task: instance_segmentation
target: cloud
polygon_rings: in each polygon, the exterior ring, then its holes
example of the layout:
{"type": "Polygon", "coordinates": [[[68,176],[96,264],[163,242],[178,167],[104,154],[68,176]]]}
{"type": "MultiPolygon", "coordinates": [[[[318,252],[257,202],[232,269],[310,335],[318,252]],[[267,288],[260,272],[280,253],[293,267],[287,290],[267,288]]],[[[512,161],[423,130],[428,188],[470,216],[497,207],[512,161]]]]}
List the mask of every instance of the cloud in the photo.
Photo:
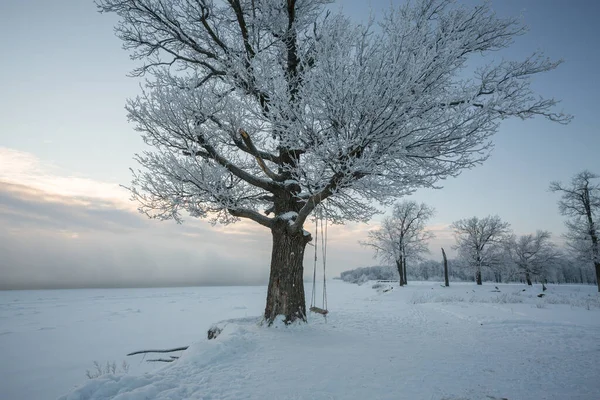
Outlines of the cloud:
{"type": "Polygon", "coordinates": [[[119,207],[111,200],[83,196],[73,197],[49,193],[32,187],[0,181],[0,218],[5,222],[4,226],[23,229],[46,229],[59,231],[67,229],[80,231],[101,230],[113,232],[122,231],[129,231],[149,226],[148,222],[140,215],[119,207]]]}
{"type": "Polygon", "coordinates": [[[43,162],[32,154],[0,146],[0,164],[2,168],[0,172],[0,181],[5,183],[19,185],[43,192],[50,196],[55,195],[76,199],[81,197],[104,200],[111,203],[116,208],[135,209],[134,205],[128,201],[129,196],[126,190],[121,188],[118,184],[94,180],[72,174],[51,163],[43,162]]]}
{"type": "Polygon", "coordinates": [[[225,227],[212,227],[207,223],[189,218],[182,226],[170,221],[162,222],[149,219],[137,212],[135,203],[130,202],[125,190],[114,184],[66,174],[58,167],[41,161],[31,154],[0,147],[0,255],[0,289],[21,288],[188,285],[243,284],[265,283],[268,278],[270,233],[248,223],[240,223],[235,229],[229,230],[225,227]]]}

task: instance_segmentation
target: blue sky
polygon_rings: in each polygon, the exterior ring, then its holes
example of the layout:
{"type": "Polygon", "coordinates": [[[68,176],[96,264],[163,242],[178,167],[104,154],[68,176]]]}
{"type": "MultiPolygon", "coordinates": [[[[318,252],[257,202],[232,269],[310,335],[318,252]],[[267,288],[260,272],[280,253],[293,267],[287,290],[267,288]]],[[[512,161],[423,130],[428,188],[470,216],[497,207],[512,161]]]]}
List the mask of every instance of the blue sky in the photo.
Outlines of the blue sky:
{"type": "MultiPolygon", "coordinates": [[[[5,277],[0,286],[55,285],[71,281],[75,285],[101,284],[110,285],[203,283],[207,284],[267,282],[270,245],[270,233],[247,222],[227,227],[213,227],[202,221],[187,220],[183,226],[144,220],[118,184],[129,184],[133,153],[142,150],[142,141],[126,120],[125,99],[139,93],[138,81],[125,76],[134,66],[112,32],[116,19],[111,15],[99,15],[92,1],[68,0],[10,0],[0,2],[0,36],[3,40],[3,62],[0,66],[0,252],[0,274],[5,277]],[[233,240],[240,251],[229,252],[233,240]]],[[[494,139],[495,149],[487,163],[443,183],[445,189],[419,191],[412,197],[436,207],[438,213],[430,225],[439,237],[431,246],[436,252],[442,245],[448,248],[454,243],[447,226],[458,218],[496,214],[511,224],[516,233],[528,233],[540,229],[551,230],[557,240],[563,231],[563,218],[557,213],[556,196],[547,191],[550,180],[566,180],[585,168],[599,173],[600,130],[598,120],[600,84],[600,47],[597,43],[600,33],[596,18],[600,11],[600,3],[586,0],[493,0],[490,5],[501,16],[522,15],[530,30],[509,49],[490,58],[521,59],[539,49],[553,59],[564,59],[564,64],[554,71],[537,77],[533,85],[538,93],[563,100],[559,107],[576,116],[572,123],[564,127],[541,119],[505,121],[494,139]]],[[[377,224],[377,218],[371,224],[339,226],[331,230],[329,263],[332,275],[351,268],[373,264],[372,251],[357,244],[377,224]]],[[[378,16],[390,5],[388,0],[372,1],[344,0],[336,2],[355,19],[364,19],[371,9],[378,16]]],[[[480,4],[474,0],[462,0],[457,3],[480,4]]]]}

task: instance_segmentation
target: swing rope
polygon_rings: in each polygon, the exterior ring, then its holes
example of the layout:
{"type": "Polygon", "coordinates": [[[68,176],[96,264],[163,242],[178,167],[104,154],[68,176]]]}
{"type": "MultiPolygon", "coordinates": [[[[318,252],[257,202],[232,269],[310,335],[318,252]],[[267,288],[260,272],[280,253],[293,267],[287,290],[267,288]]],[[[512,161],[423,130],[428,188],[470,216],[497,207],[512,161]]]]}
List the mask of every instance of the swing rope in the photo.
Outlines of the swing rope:
{"type": "Polygon", "coordinates": [[[327,307],[326,284],[326,267],[327,245],[327,217],[325,214],[325,224],[323,221],[323,214],[321,209],[319,209],[318,216],[315,217],[315,242],[314,246],[315,248],[314,259],[313,282],[310,311],[319,313],[325,316],[328,312],[327,307]],[[316,281],[318,258],[319,227],[319,221],[321,221],[320,225],[321,235],[321,246],[323,269],[323,287],[322,308],[316,306],[316,281]]]}
{"type": "Polygon", "coordinates": [[[318,251],[318,218],[315,218],[315,230],[314,257],[314,261],[313,280],[312,291],[310,307],[312,309],[315,304],[316,288],[316,275],[318,256],[317,257],[318,251]]]}
{"type": "Polygon", "coordinates": [[[326,282],[326,270],[327,248],[327,216],[325,213],[325,228],[323,233],[323,219],[321,222],[321,233],[322,247],[321,245],[322,252],[323,274],[323,300],[322,302],[324,310],[327,310],[326,282]]]}

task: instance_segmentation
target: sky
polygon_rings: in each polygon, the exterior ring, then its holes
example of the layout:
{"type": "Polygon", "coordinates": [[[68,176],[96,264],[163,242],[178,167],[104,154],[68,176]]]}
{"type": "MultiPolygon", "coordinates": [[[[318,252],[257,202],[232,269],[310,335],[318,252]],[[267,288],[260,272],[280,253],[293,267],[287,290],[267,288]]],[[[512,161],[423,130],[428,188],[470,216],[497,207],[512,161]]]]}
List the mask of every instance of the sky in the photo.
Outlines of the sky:
{"type": "MultiPolygon", "coordinates": [[[[149,220],[137,212],[126,191],[119,186],[131,182],[130,168],[136,167],[132,156],[143,149],[143,142],[126,118],[125,100],[140,93],[139,82],[126,76],[135,66],[113,33],[116,16],[99,14],[91,0],[5,0],[0,3],[0,35],[4,57],[0,69],[0,289],[29,288],[190,285],[265,284],[268,279],[271,240],[269,231],[248,221],[226,226],[212,226],[204,221],[186,218],[183,224],[149,220]]],[[[564,218],[558,214],[557,195],[546,190],[552,180],[567,181],[583,168],[599,173],[600,130],[598,121],[600,82],[600,48],[596,43],[600,30],[595,17],[600,13],[600,2],[585,0],[491,0],[491,7],[501,16],[522,16],[530,31],[517,39],[510,49],[492,57],[520,60],[539,49],[551,58],[565,60],[557,70],[535,77],[533,87],[540,95],[562,99],[559,108],[575,116],[573,122],[566,126],[539,119],[504,121],[494,139],[495,148],[490,158],[482,165],[441,183],[443,190],[419,190],[409,198],[432,206],[438,211],[428,226],[438,237],[431,242],[431,258],[438,259],[441,245],[452,255],[453,237],[448,225],[461,218],[498,214],[519,235],[549,229],[558,243],[564,230],[564,218]]],[[[349,224],[329,228],[327,268],[330,278],[348,269],[377,264],[371,249],[358,245],[381,220],[381,215],[368,224],[349,224]]],[[[390,4],[389,0],[342,0],[333,6],[361,21],[370,14],[381,16],[390,4]]],[[[312,247],[307,247],[306,272],[312,271],[312,247]]],[[[457,0],[461,4],[473,5],[481,2],[474,0],[457,0]]]]}

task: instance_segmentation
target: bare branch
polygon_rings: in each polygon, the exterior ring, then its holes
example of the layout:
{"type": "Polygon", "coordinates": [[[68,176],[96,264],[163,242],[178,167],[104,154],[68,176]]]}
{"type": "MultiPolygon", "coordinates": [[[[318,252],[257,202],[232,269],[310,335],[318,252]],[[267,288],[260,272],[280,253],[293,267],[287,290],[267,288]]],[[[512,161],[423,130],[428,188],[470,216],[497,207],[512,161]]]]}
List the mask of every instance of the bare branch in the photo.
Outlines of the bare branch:
{"type": "Polygon", "coordinates": [[[132,352],[127,354],[127,356],[131,356],[140,354],[153,353],[167,353],[187,350],[189,346],[182,346],[184,347],[179,347],[171,349],[163,350],[144,350],[132,352]]]}
{"type": "Polygon", "coordinates": [[[248,133],[242,129],[240,129],[239,132],[246,146],[249,151],[255,158],[260,167],[265,174],[274,181],[281,182],[285,180],[285,177],[277,174],[271,171],[265,163],[261,156],[261,152],[257,150],[248,133]]]}
{"type": "Polygon", "coordinates": [[[239,209],[229,208],[228,211],[230,214],[236,217],[250,219],[266,227],[271,228],[273,225],[273,219],[262,215],[252,210],[246,209],[239,209]]]}

